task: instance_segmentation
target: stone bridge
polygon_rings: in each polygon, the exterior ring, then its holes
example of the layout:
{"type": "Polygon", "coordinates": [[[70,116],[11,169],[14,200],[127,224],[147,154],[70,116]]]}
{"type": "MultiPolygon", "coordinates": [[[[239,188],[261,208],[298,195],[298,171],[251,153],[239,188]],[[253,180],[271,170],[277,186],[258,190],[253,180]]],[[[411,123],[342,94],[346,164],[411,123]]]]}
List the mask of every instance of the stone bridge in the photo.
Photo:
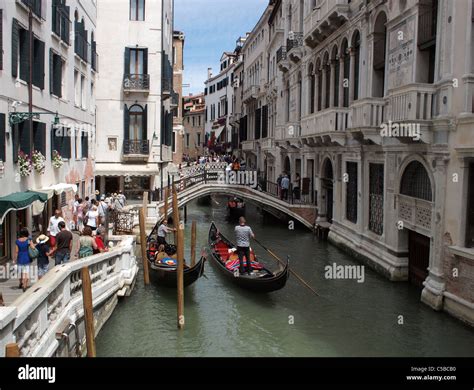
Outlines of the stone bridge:
{"type": "MultiPolygon", "coordinates": [[[[268,188],[272,185],[276,187],[275,183],[264,183],[265,191],[255,185],[235,184],[229,184],[223,179],[224,175],[224,171],[219,167],[215,169],[207,169],[204,167],[200,170],[194,169],[190,175],[183,177],[173,183],[178,192],[178,201],[179,207],[183,207],[188,203],[199,198],[211,195],[215,195],[236,196],[248,201],[252,202],[271,213],[273,211],[285,215],[291,220],[295,220],[310,229],[314,229],[317,216],[317,207],[313,204],[305,199],[297,200],[290,202],[282,200],[278,197],[276,188],[268,188]]],[[[153,224],[164,216],[164,201],[149,203],[147,213],[147,223],[153,224]]],[[[171,201],[169,201],[169,215],[171,212],[171,201]]]]}

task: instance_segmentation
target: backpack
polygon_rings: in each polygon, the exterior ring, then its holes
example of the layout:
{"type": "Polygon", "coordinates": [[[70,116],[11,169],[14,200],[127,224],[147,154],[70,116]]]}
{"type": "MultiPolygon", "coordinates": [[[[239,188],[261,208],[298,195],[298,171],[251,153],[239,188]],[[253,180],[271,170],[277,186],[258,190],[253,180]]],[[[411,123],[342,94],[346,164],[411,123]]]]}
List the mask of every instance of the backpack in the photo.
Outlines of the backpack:
{"type": "Polygon", "coordinates": [[[91,256],[93,255],[93,251],[92,247],[86,246],[84,246],[79,249],[79,258],[83,258],[86,257],[91,256]]]}

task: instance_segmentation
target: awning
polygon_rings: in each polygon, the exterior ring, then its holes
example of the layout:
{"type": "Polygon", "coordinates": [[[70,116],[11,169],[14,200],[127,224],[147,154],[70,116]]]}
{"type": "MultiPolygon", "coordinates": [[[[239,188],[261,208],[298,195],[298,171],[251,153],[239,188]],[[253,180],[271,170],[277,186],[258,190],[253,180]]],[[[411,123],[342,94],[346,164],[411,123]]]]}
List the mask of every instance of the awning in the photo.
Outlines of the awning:
{"type": "Polygon", "coordinates": [[[110,163],[96,163],[95,176],[128,176],[132,177],[143,176],[155,176],[161,174],[157,163],[156,164],[136,165],[126,165],[110,163]]]}
{"type": "Polygon", "coordinates": [[[212,132],[213,130],[215,134],[215,138],[218,139],[222,132],[225,128],[225,126],[222,126],[220,127],[215,130],[213,128],[212,132]]]}
{"type": "MultiPolygon", "coordinates": [[[[41,189],[35,191],[46,194],[48,199],[50,199],[55,195],[59,195],[64,192],[70,191],[77,192],[78,188],[75,184],[60,183],[55,185],[41,189]]],[[[43,211],[46,204],[40,201],[34,201],[32,211],[33,216],[40,215],[43,211]]]]}
{"type": "Polygon", "coordinates": [[[5,217],[10,211],[15,210],[22,210],[28,208],[34,201],[47,202],[48,198],[47,194],[39,192],[31,191],[24,192],[20,192],[11,194],[4,197],[0,197],[0,223],[3,223],[5,217]]]}

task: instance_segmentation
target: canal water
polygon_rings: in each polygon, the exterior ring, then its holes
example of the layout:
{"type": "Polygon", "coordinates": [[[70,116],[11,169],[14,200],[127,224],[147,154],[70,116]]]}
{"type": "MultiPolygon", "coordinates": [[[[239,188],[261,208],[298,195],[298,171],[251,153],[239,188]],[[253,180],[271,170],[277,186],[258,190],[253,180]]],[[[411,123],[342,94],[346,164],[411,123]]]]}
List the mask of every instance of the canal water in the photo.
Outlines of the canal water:
{"type": "MultiPolygon", "coordinates": [[[[339,265],[359,264],[346,254],[333,246],[319,241],[312,233],[300,227],[290,231],[287,225],[272,219],[263,218],[255,206],[247,204],[247,219],[259,240],[284,258],[290,254],[292,268],[301,275],[317,290],[321,297],[316,297],[291,277],[284,289],[265,295],[256,295],[229,284],[208,261],[204,277],[185,290],[185,309],[186,325],[184,330],[178,331],[176,327],[176,291],[151,285],[144,288],[142,274],[138,279],[132,296],[121,301],[113,315],[100,332],[97,341],[97,356],[130,357],[240,357],[315,357],[442,356],[474,356],[474,330],[444,313],[435,312],[420,302],[420,291],[406,283],[392,283],[366,267],[364,284],[353,280],[325,280],[325,266],[335,263],[339,265]]],[[[225,198],[215,197],[211,206],[200,206],[196,202],[188,205],[188,223],[186,235],[189,244],[191,220],[198,221],[198,247],[206,247],[209,224],[214,220],[223,234],[233,237],[233,225],[226,221],[225,198]]],[[[263,255],[263,260],[271,269],[276,263],[256,245],[257,254],[263,255]]]]}

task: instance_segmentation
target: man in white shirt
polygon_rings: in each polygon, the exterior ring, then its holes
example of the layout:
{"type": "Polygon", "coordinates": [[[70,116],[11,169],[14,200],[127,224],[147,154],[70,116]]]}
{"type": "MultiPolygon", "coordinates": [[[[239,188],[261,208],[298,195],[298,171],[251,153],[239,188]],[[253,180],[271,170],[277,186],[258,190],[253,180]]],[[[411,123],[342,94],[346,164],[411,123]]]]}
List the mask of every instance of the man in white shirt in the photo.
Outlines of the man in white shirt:
{"type": "Polygon", "coordinates": [[[60,231],[58,224],[61,222],[65,222],[63,218],[61,216],[61,211],[57,208],[54,215],[50,218],[49,225],[47,230],[49,235],[51,248],[56,246],[56,236],[60,231]]]}

